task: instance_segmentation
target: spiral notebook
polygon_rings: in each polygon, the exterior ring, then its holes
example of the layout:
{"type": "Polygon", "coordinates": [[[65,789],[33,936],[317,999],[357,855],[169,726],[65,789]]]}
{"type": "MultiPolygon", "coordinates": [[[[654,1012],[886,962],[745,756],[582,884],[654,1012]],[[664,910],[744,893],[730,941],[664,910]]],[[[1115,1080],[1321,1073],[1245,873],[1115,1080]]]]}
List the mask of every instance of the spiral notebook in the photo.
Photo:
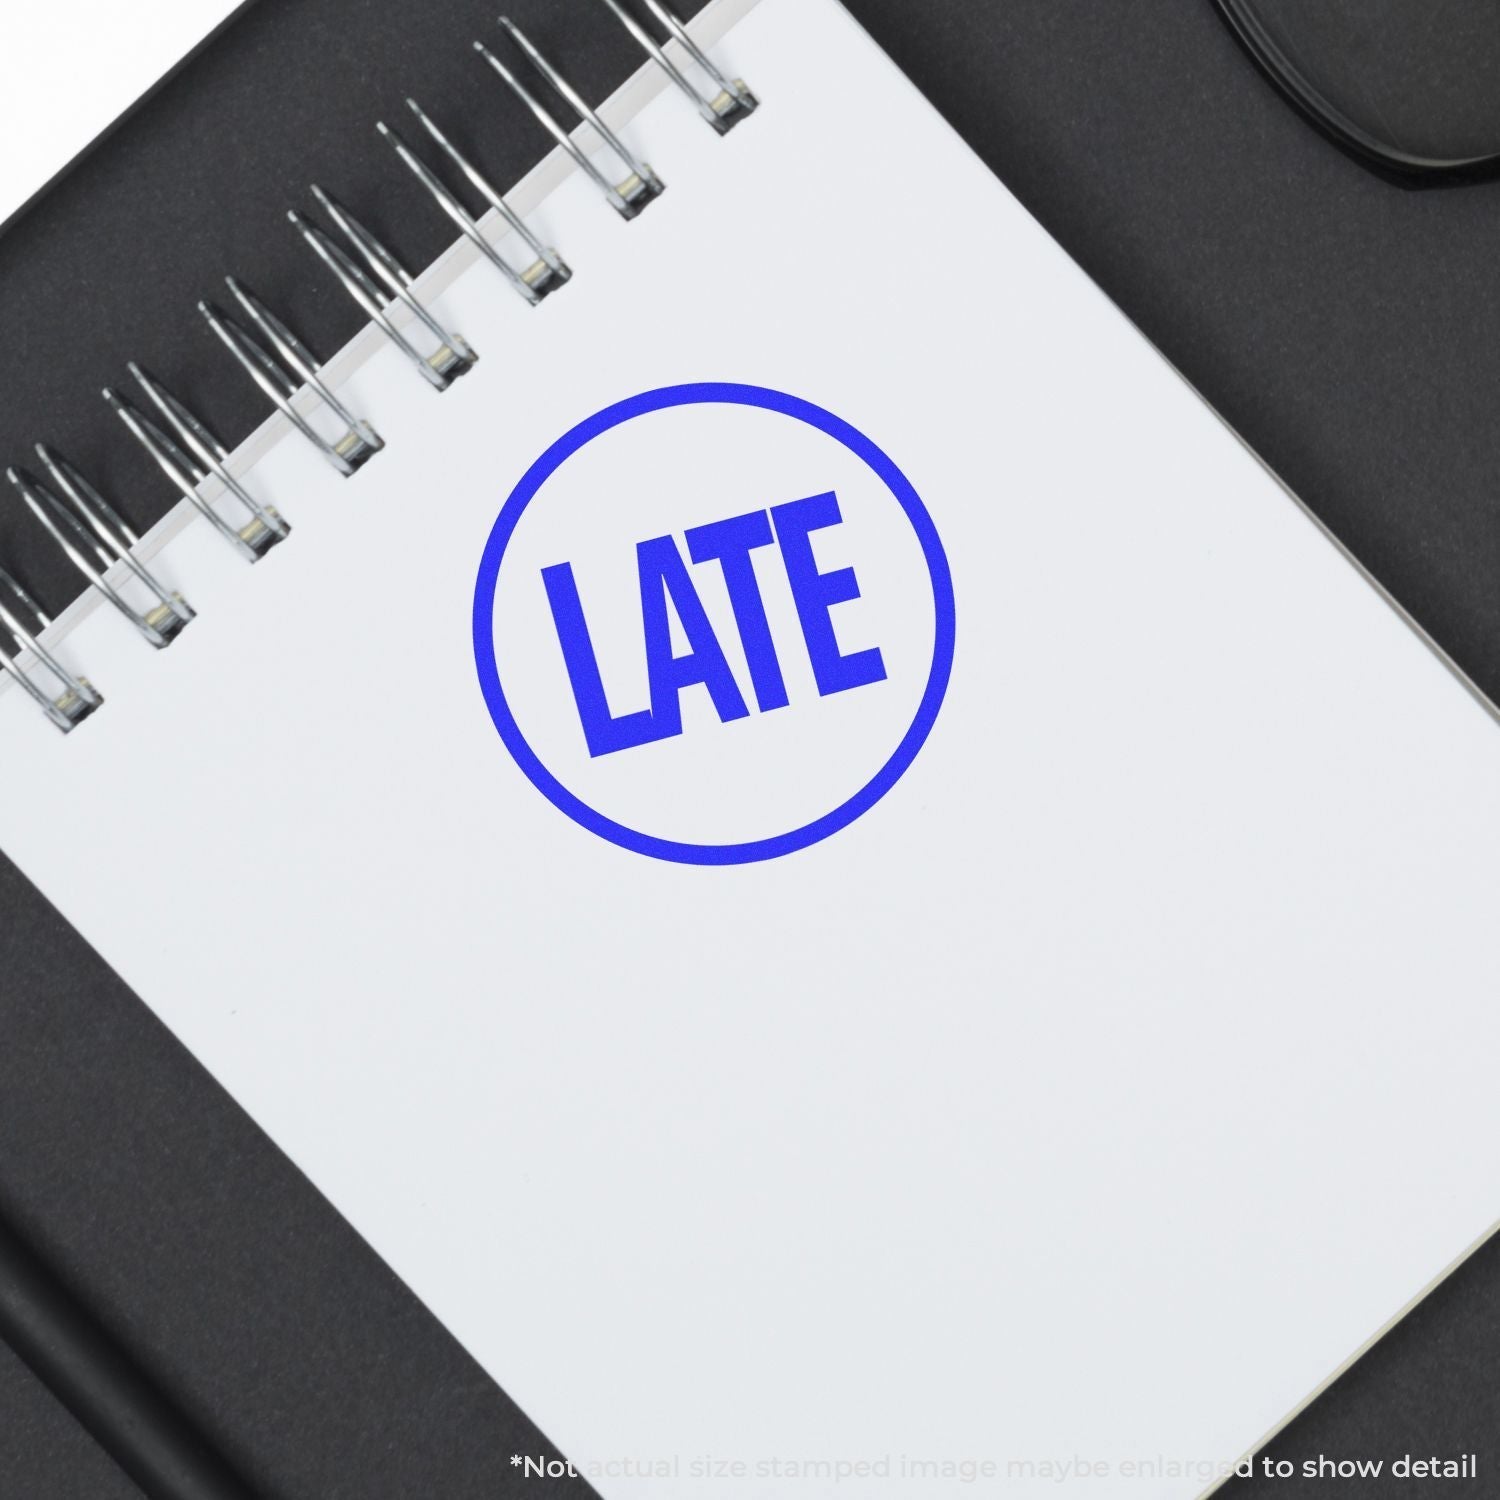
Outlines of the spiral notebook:
{"type": "Polygon", "coordinates": [[[67,457],[45,448],[11,482],[94,585],[53,622],[8,587],[0,843],[559,1446],[513,1459],[521,1478],[570,1461],[605,1496],[981,1494],[1193,1495],[1211,1486],[1484,1233],[1496,1215],[1492,917],[1500,891],[1500,728],[1483,704],[973,157],[834,0],[713,0],[684,33],[660,4],[611,6],[644,44],[642,70],[593,116],[567,85],[567,60],[489,22],[475,64],[495,72],[495,126],[540,109],[563,142],[502,200],[430,117],[391,118],[392,171],[415,170],[454,223],[453,249],[412,277],[332,194],[303,205],[308,275],[334,277],[372,314],[362,334],[320,366],[280,310],[238,280],[202,315],[269,398],[265,426],[229,454],[150,370],[107,372],[124,442],[142,442],[184,503],[139,541],[67,457]]]}

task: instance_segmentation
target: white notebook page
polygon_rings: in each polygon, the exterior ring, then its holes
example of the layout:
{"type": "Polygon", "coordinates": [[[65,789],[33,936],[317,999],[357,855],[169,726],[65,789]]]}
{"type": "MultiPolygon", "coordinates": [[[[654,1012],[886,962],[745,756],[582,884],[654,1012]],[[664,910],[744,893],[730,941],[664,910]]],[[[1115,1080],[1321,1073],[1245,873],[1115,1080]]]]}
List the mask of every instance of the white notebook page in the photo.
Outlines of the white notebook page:
{"type": "MultiPolygon", "coordinates": [[[[623,127],[669,191],[629,226],[571,173],[532,218],[575,267],[575,282],[531,311],[482,263],[458,273],[433,306],[481,352],[475,372],[436,397],[389,345],[343,363],[345,395],[389,443],[365,473],[341,482],[299,438],[260,444],[249,482],[294,522],[291,539],[252,569],[195,521],[156,560],[201,616],[169,652],[151,654],[109,610],[84,612],[58,650],[106,691],[106,706],[64,741],[18,691],[0,694],[0,843],[608,1497],[942,1494],[1192,1496],[1284,1416],[1493,1223],[1497,1206],[1493,916],[1500,893],[1500,733],[1494,720],[979,163],[833,0],[760,0],[715,48],[765,102],[722,142],[672,92],[658,92],[623,127]],[[599,836],[545,797],[503,743],[478,685],[472,627],[476,574],[506,497],[543,451],[590,415],[644,391],[702,380],[760,385],[826,407],[878,443],[921,495],[951,567],[957,624],[951,683],[926,742],[885,797],[831,836],[782,857],[712,868],[648,856],[599,836]],[[721,1481],[703,1459],[747,1466],[721,1481]]],[[[535,567],[573,561],[616,715],[641,704],[640,623],[617,576],[630,542],[835,490],[846,528],[821,532],[822,566],[854,562],[864,595],[835,609],[842,651],[880,644],[887,680],[819,698],[785,598],[764,584],[791,705],[721,724],[702,686],[685,691],[681,738],[590,760],[560,726],[542,756],[606,793],[668,837],[754,838],[822,809],[847,767],[820,746],[883,744],[885,704],[914,704],[937,631],[906,533],[849,452],[801,423],[758,409],[681,407],[625,423],[584,450],[573,489],[544,489],[515,543],[526,566],[496,594],[502,657],[527,728],[569,702],[535,567]]],[[[701,564],[693,571],[723,641],[728,605],[701,564]]],[[[728,661],[748,699],[747,656],[728,661]]]]}

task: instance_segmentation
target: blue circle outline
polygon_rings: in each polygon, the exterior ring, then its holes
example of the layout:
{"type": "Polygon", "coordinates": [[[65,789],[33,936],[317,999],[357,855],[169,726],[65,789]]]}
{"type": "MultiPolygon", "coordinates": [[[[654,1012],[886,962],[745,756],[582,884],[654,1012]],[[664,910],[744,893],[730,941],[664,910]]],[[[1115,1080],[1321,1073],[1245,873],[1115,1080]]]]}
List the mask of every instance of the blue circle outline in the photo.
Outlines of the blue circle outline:
{"type": "Polygon", "coordinates": [[[574,426],[536,459],[505,501],[485,545],[475,586],[472,627],[476,666],[487,707],[503,742],[527,778],[560,810],[583,827],[618,846],[662,860],[699,865],[730,865],[766,860],[799,851],[839,831],[874,806],[909,768],[933,727],[950,681],[956,630],[954,594],[948,561],[933,521],[912,484],[884,451],[849,423],[811,402],[766,387],[728,382],[699,382],[657,388],[614,403],[574,426]],[[775,412],[820,430],[860,458],[882,481],[904,511],[920,542],[933,588],[935,627],[933,659],[927,683],[912,723],[892,754],[866,785],[832,811],[788,833],[736,844],[699,844],[674,841],[639,832],[602,815],[567,789],[545,766],[526,740],[505,698],[495,650],[493,616],[501,564],[513,533],[528,504],[560,465],[589,442],[631,419],[669,408],[700,404],[738,404],[775,412]]]}

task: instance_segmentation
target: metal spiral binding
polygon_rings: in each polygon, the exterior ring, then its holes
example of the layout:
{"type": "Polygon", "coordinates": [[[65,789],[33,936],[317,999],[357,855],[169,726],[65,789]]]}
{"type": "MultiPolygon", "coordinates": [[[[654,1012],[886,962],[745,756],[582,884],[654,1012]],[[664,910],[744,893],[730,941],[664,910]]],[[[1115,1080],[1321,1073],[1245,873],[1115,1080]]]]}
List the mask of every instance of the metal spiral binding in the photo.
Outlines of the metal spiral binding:
{"type": "Polygon", "coordinates": [[[642,0],[643,4],[683,49],[691,61],[715,86],[713,94],[700,93],[683,71],[670,59],[663,47],[627,9],[621,0],[602,0],[653,60],[657,62],[676,86],[686,95],[713,129],[721,135],[726,134],[758,107],[759,101],[743,81],[726,77],[691,37],[682,21],[659,0],[642,0]]]}
{"type": "MultiPolygon", "coordinates": [[[[6,470],[15,492],[81,574],[153,647],[166,647],[197,617],[182,595],[168,590],[134,553],[141,540],[103,495],[54,449],[36,446],[45,479],[20,466],[6,470]],[[124,590],[151,600],[137,607],[124,590]]],[[[197,305],[211,332],[283,416],[342,476],[353,476],[385,445],[377,431],[335,396],[314,353],[243,281],[227,277],[234,316],[207,299],[197,305]]],[[[160,471],[233,547],[254,563],[290,535],[291,527],[275,508],[259,501],[229,469],[229,452],[202,420],[138,363],[129,370],[146,401],[146,412],[111,387],[102,395],[160,471]],[[246,518],[231,521],[201,491],[215,479],[246,518]]],[[[461,336],[447,330],[416,296],[415,280],[392,251],[333,196],[313,185],[312,196],[345,243],[295,209],[287,217],[352,298],[439,391],[472,368],[479,357],[461,336]]],[[[408,109],[443,161],[484,200],[531,256],[522,266],[503,255],[442,176],[384,121],[376,127],[443,212],[528,304],[538,305],[569,282],[573,273],[559,254],[541,241],[499,191],[411,98],[408,109]]],[[[619,177],[608,176],[512,69],[480,41],[473,47],[626,221],[633,219],[666,190],[664,181],[623,142],[513,20],[498,20],[534,72],[577,114],[624,170],[619,177]]],[[[14,642],[14,653],[0,645],[0,670],[13,676],[59,729],[68,733],[105,701],[88,680],[70,671],[37,638],[53,623],[16,577],[0,566],[0,624],[14,642]]],[[[747,84],[719,70],[663,0],[635,0],[667,35],[664,43],[620,0],[603,2],[718,134],[725,135],[760,106],[747,84]]]]}
{"type": "Polygon", "coordinates": [[[377,122],[377,131],[392,144],[398,155],[467,238],[532,306],[537,304],[572,278],[571,271],[554,250],[544,247],[521,218],[471,162],[460,153],[413,99],[407,98],[406,103],[428,135],[528,246],[534,259],[528,267],[520,271],[507,262],[484,235],[480,227],[438,175],[422,161],[397,132],[383,122],[377,122]]]}
{"type": "Polygon", "coordinates": [[[158,466],[210,523],[253,564],[289,535],[292,528],[273,507],[264,505],[253,497],[227,468],[230,454],[206,426],[138,364],[132,363],[128,369],[152,404],[174,430],[183,447],[113,389],[106,387],[102,395],[158,466]],[[219,513],[202,495],[200,487],[212,474],[249,514],[250,519],[236,527],[219,513]]]}
{"type": "Polygon", "coordinates": [[[424,355],[392,321],[379,286],[321,229],[294,209],[287,215],[309,246],[334,273],[349,294],[383,330],[435,389],[442,392],[477,363],[478,356],[458,334],[446,331],[414,295],[414,280],[393,253],[332,196],[314,183],[310,189],[314,197],[392,297],[400,301],[437,341],[437,349],[424,355]]]}
{"type": "Polygon", "coordinates": [[[9,672],[62,732],[67,733],[92,714],[104,701],[102,696],[85,678],[72,674],[36,639],[52,622],[21,584],[5,569],[0,566],[0,623],[10,632],[16,648],[15,656],[0,646],[0,667],[9,672]],[[26,653],[33,655],[42,669],[52,677],[51,686],[44,686],[32,672],[23,670],[18,657],[26,653]]]}
{"type": "Polygon", "coordinates": [[[579,146],[565,128],[505,64],[480,41],[473,43],[475,50],[520,99],[581,170],[597,184],[609,202],[626,220],[633,219],[665,191],[665,185],[648,164],[638,160],[558,70],[508,17],[501,16],[500,23],[543,78],[600,137],[628,170],[625,178],[612,182],[579,146]]]}
{"type": "Polygon", "coordinates": [[[211,329],[271,401],[341,474],[348,478],[385,446],[383,440],[369,423],[351,414],[323,381],[318,362],[310,351],[274,313],[241,282],[231,276],[225,279],[230,293],[265,343],[253,336],[209,300],[197,304],[211,329]],[[294,403],[300,385],[286,372],[289,368],[343,425],[343,432],[336,439],[324,437],[294,403]]]}
{"type": "Polygon", "coordinates": [[[150,644],[159,649],[169,645],[196,615],[180,594],[169,592],[132,553],[140,539],[93,485],[58,453],[41,443],[35,450],[53,485],[50,489],[24,468],[11,467],[6,475],[28,507],[87,580],[124,615],[150,644]],[[119,561],[155,599],[155,605],[143,611],[136,609],[104,575],[119,561]],[[68,499],[66,505],[55,490],[68,499]]]}

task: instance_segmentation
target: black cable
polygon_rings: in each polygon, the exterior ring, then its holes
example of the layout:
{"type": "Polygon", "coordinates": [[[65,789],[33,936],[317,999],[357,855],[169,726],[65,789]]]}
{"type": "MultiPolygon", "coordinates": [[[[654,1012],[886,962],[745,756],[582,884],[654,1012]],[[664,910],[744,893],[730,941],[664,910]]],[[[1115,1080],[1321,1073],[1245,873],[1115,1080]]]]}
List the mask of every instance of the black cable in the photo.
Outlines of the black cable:
{"type": "Polygon", "coordinates": [[[12,1231],[0,1221],[0,1335],[150,1500],[252,1500],[252,1495],[170,1401],[87,1314],[12,1231]]]}

